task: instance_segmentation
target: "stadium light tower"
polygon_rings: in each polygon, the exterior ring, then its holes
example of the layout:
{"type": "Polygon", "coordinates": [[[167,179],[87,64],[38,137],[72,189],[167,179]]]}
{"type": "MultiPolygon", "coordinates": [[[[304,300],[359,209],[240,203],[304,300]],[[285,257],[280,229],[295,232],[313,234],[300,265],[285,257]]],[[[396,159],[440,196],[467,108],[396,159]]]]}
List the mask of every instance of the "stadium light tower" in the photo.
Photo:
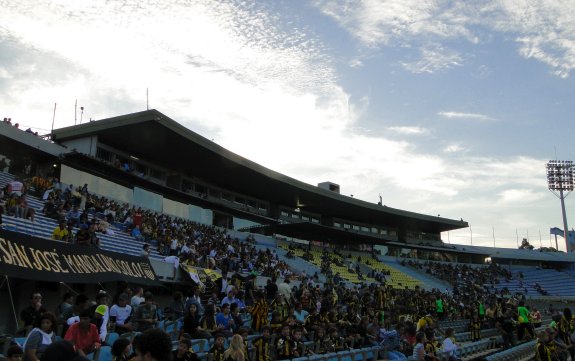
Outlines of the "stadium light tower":
{"type": "Polygon", "coordinates": [[[561,206],[562,210],[564,238],[566,243],[566,249],[568,253],[571,252],[568,236],[568,230],[566,213],[564,200],[570,192],[574,190],[574,165],[573,161],[568,161],[550,160],[546,165],[548,186],[549,190],[559,198],[561,202],[561,206]]]}

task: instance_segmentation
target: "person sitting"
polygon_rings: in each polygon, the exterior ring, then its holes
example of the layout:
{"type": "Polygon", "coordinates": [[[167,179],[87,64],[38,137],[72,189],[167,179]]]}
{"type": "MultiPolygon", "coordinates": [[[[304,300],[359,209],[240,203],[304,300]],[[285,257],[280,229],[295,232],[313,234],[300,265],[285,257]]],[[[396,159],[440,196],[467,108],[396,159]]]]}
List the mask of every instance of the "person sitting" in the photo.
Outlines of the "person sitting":
{"type": "Polygon", "coordinates": [[[133,330],[133,326],[130,319],[132,312],[132,307],[128,303],[130,299],[128,293],[122,293],[118,298],[118,302],[110,308],[110,320],[115,323],[116,332],[120,334],[123,333],[129,332],[133,330]]]}
{"type": "Polygon", "coordinates": [[[197,354],[195,354],[191,348],[192,347],[192,343],[190,339],[180,339],[178,344],[178,348],[173,352],[173,357],[172,361],[199,361],[199,358],[197,354]]]}
{"type": "Polygon", "coordinates": [[[33,292],[30,298],[30,305],[21,311],[20,315],[24,325],[24,327],[28,329],[37,324],[42,314],[46,312],[46,310],[42,304],[42,295],[37,292],[33,292]]]}
{"type": "Polygon", "coordinates": [[[78,206],[76,205],[75,205],[72,210],[71,210],[67,213],[66,218],[68,223],[73,225],[74,226],[79,226],[80,224],[80,219],[81,213],[78,206]]]}
{"type": "Polygon", "coordinates": [[[84,225],[80,225],[80,229],[76,232],[75,241],[76,244],[83,245],[90,245],[91,241],[91,237],[88,228],[88,226],[83,224],[84,225]]]}
{"type": "Polygon", "coordinates": [[[85,357],[80,350],[77,351],[72,343],[66,340],[58,341],[53,343],[47,348],[42,357],[42,361],[88,361],[88,358],[85,357]]]}
{"type": "Polygon", "coordinates": [[[134,319],[137,323],[137,331],[142,332],[155,327],[158,319],[157,312],[157,307],[154,303],[153,294],[147,291],[144,296],[145,302],[139,306],[136,310],[134,315],[134,319]]]}
{"type": "Polygon", "coordinates": [[[134,347],[137,360],[156,361],[170,361],[172,355],[171,351],[172,347],[172,342],[170,336],[165,332],[159,329],[153,328],[154,329],[149,329],[137,336],[134,340],[134,347]]]}
{"type": "Polygon", "coordinates": [[[216,334],[214,344],[209,351],[209,358],[214,361],[224,361],[224,357],[223,356],[225,351],[224,346],[225,336],[222,334],[216,334]]]}
{"type": "Polygon", "coordinates": [[[236,334],[232,336],[228,349],[224,352],[223,357],[224,361],[245,361],[245,348],[242,336],[236,334]]]}
{"type": "Polygon", "coordinates": [[[114,343],[111,348],[112,357],[112,361],[129,361],[132,353],[131,343],[128,338],[118,338],[114,343]]]}
{"type": "Polygon", "coordinates": [[[8,361],[21,361],[23,356],[23,352],[19,345],[13,345],[8,348],[6,352],[6,356],[5,360],[8,361]]]}
{"type": "Polygon", "coordinates": [[[219,328],[219,332],[229,336],[233,333],[232,331],[234,326],[234,322],[232,317],[231,317],[229,304],[225,303],[221,306],[221,311],[216,316],[216,323],[219,328]]]}
{"type": "Polygon", "coordinates": [[[90,310],[81,310],[79,317],[79,322],[72,324],[65,334],[64,339],[72,342],[75,348],[81,356],[85,356],[99,348],[101,344],[99,334],[96,325],[90,322],[92,316],[90,310]]]}
{"type": "Polygon", "coordinates": [[[66,222],[65,220],[61,220],[58,226],[53,230],[52,234],[52,238],[53,240],[57,240],[65,242],[69,242],[69,234],[66,226],[66,222]]]}
{"type": "Polygon", "coordinates": [[[131,236],[135,238],[138,241],[144,241],[144,236],[141,234],[140,227],[141,226],[137,225],[132,229],[131,234],[131,236]]]}
{"type": "Polygon", "coordinates": [[[30,333],[26,339],[23,346],[25,354],[24,359],[28,361],[39,361],[43,353],[46,349],[55,339],[54,329],[56,325],[56,319],[54,314],[50,312],[45,312],[40,317],[36,326],[30,333]]]}

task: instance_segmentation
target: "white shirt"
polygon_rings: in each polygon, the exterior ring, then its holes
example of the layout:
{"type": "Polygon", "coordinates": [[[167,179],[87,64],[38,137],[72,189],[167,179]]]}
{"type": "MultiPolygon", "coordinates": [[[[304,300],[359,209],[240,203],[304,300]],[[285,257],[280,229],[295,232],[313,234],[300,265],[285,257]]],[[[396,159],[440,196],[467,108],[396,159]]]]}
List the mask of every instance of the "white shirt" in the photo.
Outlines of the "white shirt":
{"type": "Polygon", "coordinates": [[[141,303],[145,302],[145,298],[137,295],[134,295],[131,300],[131,305],[134,309],[138,307],[141,303]]]}
{"type": "Polygon", "coordinates": [[[120,325],[124,325],[126,320],[129,318],[132,312],[132,308],[129,304],[123,307],[120,306],[115,304],[110,309],[110,317],[116,317],[116,323],[120,325]]]}
{"type": "Polygon", "coordinates": [[[179,267],[179,263],[180,261],[178,256],[169,256],[165,258],[164,261],[168,263],[173,263],[175,268],[177,269],[179,267]]]}
{"type": "Polygon", "coordinates": [[[448,356],[450,356],[454,355],[454,354],[457,349],[457,345],[452,342],[451,338],[445,338],[442,344],[442,346],[441,348],[444,354],[448,356]]]}

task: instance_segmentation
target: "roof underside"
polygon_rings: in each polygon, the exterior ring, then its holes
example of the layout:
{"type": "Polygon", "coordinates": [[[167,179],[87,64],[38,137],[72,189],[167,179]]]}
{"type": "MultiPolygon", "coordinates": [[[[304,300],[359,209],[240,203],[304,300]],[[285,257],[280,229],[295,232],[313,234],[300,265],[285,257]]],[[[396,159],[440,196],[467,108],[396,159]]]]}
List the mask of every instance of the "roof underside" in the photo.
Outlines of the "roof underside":
{"type": "Polygon", "coordinates": [[[189,130],[156,110],[145,111],[54,130],[52,134],[54,140],[58,142],[95,135],[99,136],[97,141],[128,153],[133,156],[164,167],[169,170],[179,172],[225,189],[283,205],[326,216],[358,221],[368,224],[379,224],[421,232],[436,233],[467,227],[467,222],[420,214],[377,205],[328,191],[296,180],[268,169],[233,153],[189,130]]]}

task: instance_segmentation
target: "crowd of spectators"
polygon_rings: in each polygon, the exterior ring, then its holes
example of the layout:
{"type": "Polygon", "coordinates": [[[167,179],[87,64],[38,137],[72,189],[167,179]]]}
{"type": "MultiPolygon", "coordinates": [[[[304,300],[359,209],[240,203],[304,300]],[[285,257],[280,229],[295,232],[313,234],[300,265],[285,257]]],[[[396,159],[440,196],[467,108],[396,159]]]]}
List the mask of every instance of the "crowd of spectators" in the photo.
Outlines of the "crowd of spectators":
{"type": "MultiPolygon", "coordinates": [[[[295,285],[288,279],[270,278],[265,287],[258,288],[254,277],[228,277],[225,273],[209,296],[200,286],[173,293],[173,301],[160,304],[151,292],[119,282],[116,294],[98,293],[92,300],[85,295],[65,294],[54,312],[47,311],[42,305],[42,295],[37,292],[31,295],[29,306],[21,311],[22,323],[29,329],[33,327],[24,346],[24,353],[42,354],[57,334],[74,343],[79,353],[86,354],[105,344],[109,333],[144,332],[160,328],[162,323],[174,321],[179,325],[171,335],[172,339],[181,339],[177,351],[179,359],[197,359],[190,349],[192,339],[210,339],[213,346],[210,351],[218,361],[225,351],[224,344],[225,338],[230,345],[238,334],[242,337],[240,349],[255,355],[255,360],[267,360],[271,352],[281,359],[381,345],[381,358],[403,361],[409,354],[418,357],[423,346],[424,355],[452,353],[459,346],[452,330],[439,328],[441,321],[468,318],[473,341],[481,339],[481,329],[497,327],[502,337],[504,347],[513,347],[517,342],[535,338],[535,328],[541,325],[541,315],[537,309],[528,309],[522,299],[502,298],[495,295],[484,302],[482,298],[473,299],[445,293],[420,289],[394,289],[382,283],[347,287],[343,284],[304,282],[295,285]]],[[[572,326],[561,319],[571,319],[567,309],[561,312],[550,310],[557,322],[551,326],[558,339],[572,326]]],[[[123,344],[115,349],[126,350],[127,344],[123,344]]]]}
{"type": "MultiPolygon", "coordinates": [[[[278,359],[288,359],[311,354],[332,352],[381,344],[383,357],[390,359],[403,359],[412,353],[418,360],[423,348],[425,355],[442,352],[452,353],[457,346],[451,330],[439,330],[437,321],[467,319],[478,323],[476,336],[480,338],[480,330],[485,327],[496,327],[503,337],[505,347],[511,347],[516,341],[535,337],[533,325],[538,310],[528,310],[523,301],[510,299],[490,286],[512,276],[506,270],[494,264],[487,267],[475,268],[463,265],[405,262],[409,266],[418,268],[453,284],[453,292],[429,291],[421,289],[395,289],[385,284],[385,278],[377,275],[380,282],[349,287],[329,273],[332,264],[343,265],[341,254],[324,252],[322,256],[322,268],[328,275],[326,283],[320,284],[315,276],[303,277],[297,285],[292,285],[293,275],[287,264],[269,249],[257,249],[253,243],[232,238],[224,230],[128,205],[89,193],[87,186],[75,188],[70,186],[64,188],[54,179],[44,193],[44,214],[57,220],[59,224],[54,231],[54,239],[99,246],[98,232],[111,232],[112,225],[145,243],[143,254],[152,246],[167,259],[174,256],[181,264],[220,270],[221,276],[198,285],[187,293],[176,292],[170,305],[161,305],[156,302],[152,293],[122,283],[113,297],[105,293],[98,293],[92,302],[86,295],[66,294],[54,314],[43,308],[41,293],[32,294],[29,306],[20,313],[28,337],[23,347],[27,359],[36,360],[54,341],[54,335],[58,333],[73,344],[80,356],[92,352],[105,343],[109,332],[141,332],[145,335],[155,332],[160,322],[168,318],[181,324],[180,346],[174,356],[178,359],[190,359],[190,338],[214,338],[214,346],[210,351],[218,361],[222,361],[226,352],[240,358],[236,351],[245,350],[248,334],[259,335],[250,346],[259,361],[268,360],[266,354],[273,352],[278,359]],[[269,276],[266,286],[260,289],[256,285],[256,276],[269,276]],[[231,351],[223,349],[223,340],[230,336],[231,351]],[[306,341],[313,341],[312,347],[306,345],[306,341]],[[443,339],[442,347],[437,336],[443,339]]],[[[24,196],[25,187],[22,183],[21,195],[14,194],[14,187],[5,189],[10,199],[24,196]]],[[[136,341],[135,348],[146,352],[148,346],[136,341]]],[[[116,347],[123,356],[128,345],[116,347]]]]}

